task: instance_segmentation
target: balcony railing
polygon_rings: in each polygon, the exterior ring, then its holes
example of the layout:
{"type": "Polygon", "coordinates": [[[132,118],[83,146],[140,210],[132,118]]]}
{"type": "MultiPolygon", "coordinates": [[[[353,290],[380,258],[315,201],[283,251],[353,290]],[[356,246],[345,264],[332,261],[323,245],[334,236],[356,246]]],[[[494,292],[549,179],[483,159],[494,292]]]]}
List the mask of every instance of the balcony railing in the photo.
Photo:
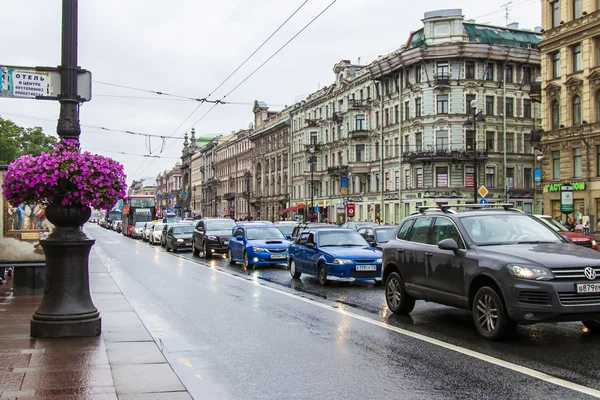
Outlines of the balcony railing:
{"type": "Polygon", "coordinates": [[[431,149],[425,149],[418,151],[403,153],[403,161],[407,163],[427,163],[439,161],[454,162],[461,162],[472,161],[476,158],[478,160],[488,160],[488,152],[483,150],[472,151],[456,149],[457,150],[445,149],[431,149]]]}
{"type": "Polygon", "coordinates": [[[438,86],[449,86],[450,82],[450,78],[449,74],[436,74],[435,77],[435,84],[438,86]]]}
{"type": "Polygon", "coordinates": [[[369,133],[369,132],[367,129],[363,128],[357,128],[355,129],[350,131],[349,133],[351,138],[367,138],[369,133]]]}
{"type": "Polygon", "coordinates": [[[314,148],[313,152],[316,153],[320,152],[321,150],[321,145],[319,144],[306,144],[305,146],[305,150],[307,153],[311,153],[311,148],[314,148]]]}
{"type": "Polygon", "coordinates": [[[361,108],[370,107],[372,103],[372,99],[361,100],[357,100],[349,99],[349,108],[352,109],[359,109],[361,108]]]}
{"type": "Polygon", "coordinates": [[[317,119],[305,119],[305,122],[308,127],[315,127],[319,126],[319,120],[317,119]]]}
{"type": "Polygon", "coordinates": [[[328,174],[333,175],[338,175],[343,173],[347,173],[349,169],[348,165],[339,165],[341,166],[328,167],[327,172],[328,170],[328,174]]]}
{"type": "Polygon", "coordinates": [[[232,192],[231,192],[223,194],[223,198],[226,200],[234,200],[236,196],[236,194],[232,192]]]}

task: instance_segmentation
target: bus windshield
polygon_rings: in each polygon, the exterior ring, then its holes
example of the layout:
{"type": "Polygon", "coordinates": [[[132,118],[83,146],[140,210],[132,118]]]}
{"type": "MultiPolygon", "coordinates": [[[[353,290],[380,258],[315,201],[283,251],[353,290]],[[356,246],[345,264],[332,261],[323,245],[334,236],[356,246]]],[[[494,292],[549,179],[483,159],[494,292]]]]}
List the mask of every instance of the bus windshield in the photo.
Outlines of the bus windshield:
{"type": "Polygon", "coordinates": [[[153,197],[148,197],[138,198],[134,197],[129,199],[129,204],[131,207],[140,208],[151,208],[155,206],[155,201],[153,197]]]}

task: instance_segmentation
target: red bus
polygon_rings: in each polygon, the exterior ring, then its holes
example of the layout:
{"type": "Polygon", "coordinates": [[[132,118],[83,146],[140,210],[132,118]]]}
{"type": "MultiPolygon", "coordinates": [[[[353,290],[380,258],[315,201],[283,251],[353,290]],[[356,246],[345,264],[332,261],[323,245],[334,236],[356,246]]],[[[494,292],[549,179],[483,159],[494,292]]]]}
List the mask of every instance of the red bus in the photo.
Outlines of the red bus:
{"type": "Polygon", "coordinates": [[[156,215],[155,198],[151,195],[132,195],[124,199],[124,203],[122,211],[123,230],[123,234],[131,237],[133,228],[137,222],[146,222],[156,220],[156,215]]]}

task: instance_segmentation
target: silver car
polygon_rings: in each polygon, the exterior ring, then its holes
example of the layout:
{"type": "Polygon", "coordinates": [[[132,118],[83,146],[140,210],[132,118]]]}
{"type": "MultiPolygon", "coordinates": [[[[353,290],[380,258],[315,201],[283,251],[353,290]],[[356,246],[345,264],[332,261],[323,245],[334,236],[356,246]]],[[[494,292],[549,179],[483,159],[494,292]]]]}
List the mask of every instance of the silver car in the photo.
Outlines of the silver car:
{"type": "Polygon", "coordinates": [[[144,227],[146,223],[147,222],[136,222],[132,230],[132,234],[131,237],[135,239],[136,238],[141,238],[143,237],[144,227]]]}
{"type": "Polygon", "coordinates": [[[152,222],[146,222],[146,225],[145,223],[142,239],[144,241],[148,241],[150,232],[152,228],[155,224],[152,222]]]}
{"type": "Polygon", "coordinates": [[[158,223],[154,224],[150,231],[148,238],[148,242],[151,244],[161,244],[162,232],[165,225],[164,223],[158,223]]]}

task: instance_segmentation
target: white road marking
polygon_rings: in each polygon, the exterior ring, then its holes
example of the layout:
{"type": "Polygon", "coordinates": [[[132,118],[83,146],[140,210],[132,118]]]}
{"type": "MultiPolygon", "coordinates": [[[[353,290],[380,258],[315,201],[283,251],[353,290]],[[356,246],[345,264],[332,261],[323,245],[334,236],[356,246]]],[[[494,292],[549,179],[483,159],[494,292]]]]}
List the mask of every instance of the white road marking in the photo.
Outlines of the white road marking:
{"type": "Polygon", "coordinates": [[[284,291],[266,285],[256,280],[250,280],[219,269],[213,268],[209,265],[193,261],[181,256],[176,256],[190,264],[208,266],[213,271],[260,287],[273,292],[331,311],[336,312],[361,321],[419,340],[498,366],[559,386],[595,397],[600,399],[600,391],[559,378],[549,375],[545,373],[500,359],[452,344],[414,332],[387,324],[361,315],[344,310],[284,291]]]}

